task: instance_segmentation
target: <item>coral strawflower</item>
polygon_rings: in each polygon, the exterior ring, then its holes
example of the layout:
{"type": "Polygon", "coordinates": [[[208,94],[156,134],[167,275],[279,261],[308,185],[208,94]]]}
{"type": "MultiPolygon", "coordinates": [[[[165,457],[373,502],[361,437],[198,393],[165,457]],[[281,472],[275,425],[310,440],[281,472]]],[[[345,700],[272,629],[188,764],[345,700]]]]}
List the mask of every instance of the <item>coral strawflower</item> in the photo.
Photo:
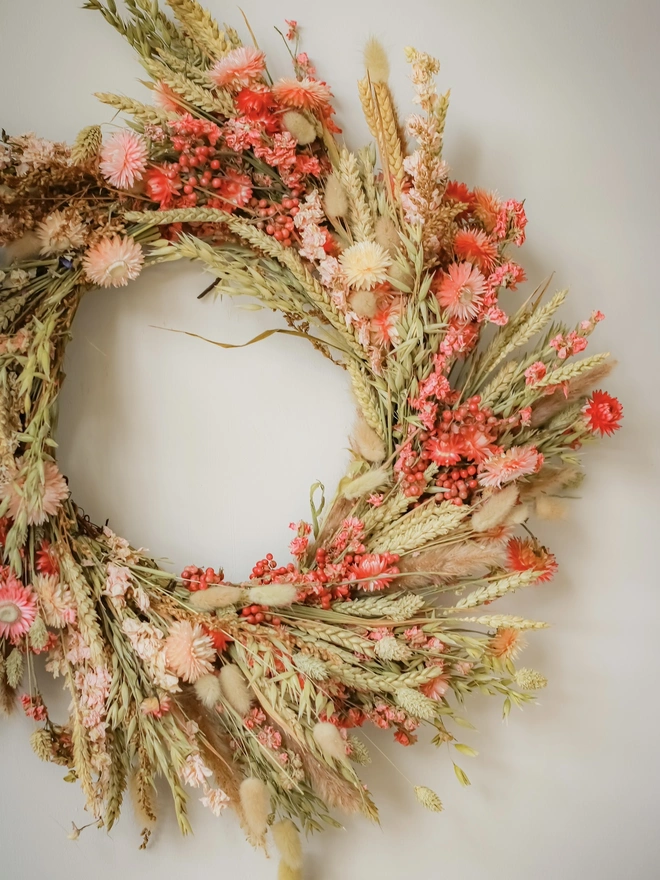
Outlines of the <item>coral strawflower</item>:
{"type": "Polygon", "coordinates": [[[289,78],[281,79],[273,85],[273,94],[282,106],[314,112],[327,112],[332,93],[326,83],[306,77],[301,80],[289,78]]]}
{"type": "Polygon", "coordinates": [[[498,249],[496,244],[481,229],[463,229],[458,232],[454,240],[454,252],[458,258],[471,262],[484,272],[492,268],[497,258],[498,249]]]}
{"type": "Polygon", "coordinates": [[[511,538],[507,546],[507,555],[508,565],[511,570],[519,572],[535,570],[539,573],[538,582],[546,582],[551,580],[558,568],[555,556],[533,539],[511,538]]]}
{"type": "Polygon", "coordinates": [[[450,317],[454,317],[462,321],[468,321],[475,318],[479,313],[483,296],[486,290],[485,279],[481,272],[469,262],[451,264],[442,278],[436,292],[437,299],[450,317]]]}

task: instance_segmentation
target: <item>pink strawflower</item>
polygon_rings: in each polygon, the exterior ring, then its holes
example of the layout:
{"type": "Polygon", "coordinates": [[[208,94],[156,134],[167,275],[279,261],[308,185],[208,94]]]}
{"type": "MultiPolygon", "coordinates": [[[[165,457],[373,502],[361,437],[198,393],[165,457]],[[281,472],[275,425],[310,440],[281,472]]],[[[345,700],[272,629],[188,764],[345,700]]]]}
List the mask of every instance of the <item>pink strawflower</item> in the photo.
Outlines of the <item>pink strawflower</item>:
{"type": "Polygon", "coordinates": [[[450,317],[454,317],[461,321],[468,321],[475,318],[479,313],[482,299],[486,289],[484,277],[478,269],[468,262],[454,263],[449,266],[438,287],[436,293],[437,299],[450,317]]]}
{"type": "Polygon", "coordinates": [[[104,238],[88,250],[83,260],[83,267],[88,280],[101,287],[114,287],[125,286],[139,275],[144,261],[144,256],[141,246],[132,238],[115,235],[108,238],[104,238]]]}
{"type": "Polygon", "coordinates": [[[169,667],[183,681],[193,683],[204,674],[212,670],[216,652],[211,639],[205,633],[201,625],[197,623],[192,624],[187,621],[178,621],[171,625],[165,644],[166,660],[169,667]]]}
{"type": "Polygon", "coordinates": [[[534,385],[544,378],[547,372],[547,367],[543,362],[537,361],[527,368],[524,373],[527,386],[528,385],[534,385]]]}
{"type": "Polygon", "coordinates": [[[220,59],[216,63],[209,73],[210,78],[217,86],[235,89],[248,86],[260,78],[265,68],[265,54],[254,47],[248,46],[241,46],[230,51],[220,59]]]}
{"type": "Polygon", "coordinates": [[[282,106],[314,112],[327,111],[332,94],[326,83],[319,80],[315,80],[305,76],[301,81],[290,78],[284,78],[275,83],[272,90],[275,97],[282,106]]]}
{"type": "Polygon", "coordinates": [[[120,130],[114,134],[101,148],[99,165],[101,172],[108,182],[120,189],[130,189],[136,181],[140,180],[146,168],[148,153],[146,141],[141,135],[129,130],[120,130]]]}
{"type": "Polygon", "coordinates": [[[499,488],[504,484],[537,471],[542,464],[543,458],[533,446],[519,447],[515,446],[504,452],[492,455],[481,465],[479,480],[482,486],[499,488]]]}
{"type": "Polygon", "coordinates": [[[27,474],[21,473],[24,459],[20,458],[7,469],[7,480],[0,485],[0,500],[9,499],[8,515],[15,520],[21,512],[26,511],[28,525],[42,525],[48,517],[57,513],[63,500],[67,498],[69,494],[67,483],[54,462],[45,462],[43,482],[38,483],[33,496],[28,496],[23,492],[27,474]]]}
{"type": "Polygon", "coordinates": [[[441,700],[445,694],[449,687],[449,679],[447,675],[443,674],[438,676],[420,687],[420,691],[426,696],[435,700],[441,700]]]}
{"type": "Polygon", "coordinates": [[[387,587],[399,572],[398,568],[391,564],[400,558],[393,554],[386,553],[382,554],[364,554],[353,567],[348,579],[362,581],[356,585],[359,589],[369,592],[381,590],[387,587]]]}
{"type": "Polygon", "coordinates": [[[0,637],[10,638],[13,642],[27,633],[35,619],[37,611],[35,594],[21,583],[13,574],[4,574],[0,582],[0,637]]]}

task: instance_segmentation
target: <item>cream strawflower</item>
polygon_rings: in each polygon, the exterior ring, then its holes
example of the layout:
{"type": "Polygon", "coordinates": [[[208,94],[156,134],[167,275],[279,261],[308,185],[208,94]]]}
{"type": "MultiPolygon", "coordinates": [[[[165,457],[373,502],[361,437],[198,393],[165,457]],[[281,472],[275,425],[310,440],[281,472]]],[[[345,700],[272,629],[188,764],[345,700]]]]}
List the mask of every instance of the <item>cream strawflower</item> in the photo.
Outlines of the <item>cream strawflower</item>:
{"type": "Polygon", "coordinates": [[[165,644],[166,659],[169,667],[183,681],[193,683],[202,675],[209,672],[213,669],[213,660],[216,653],[211,639],[204,631],[200,624],[192,624],[187,621],[178,621],[171,626],[165,644]]]}
{"type": "Polygon", "coordinates": [[[140,180],[146,168],[148,153],[147,145],[145,139],[136,133],[128,130],[119,130],[101,147],[99,168],[104,177],[114,186],[120,189],[129,189],[136,181],[140,180]]]}
{"type": "Polygon", "coordinates": [[[84,228],[77,212],[69,218],[63,211],[54,211],[49,215],[37,226],[36,233],[41,246],[40,250],[41,254],[47,256],[56,255],[80,247],[84,244],[84,228]]]}
{"type": "Polygon", "coordinates": [[[100,287],[114,287],[125,286],[139,275],[144,261],[144,255],[141,247],[132,238],[115,235],[103,239],[87,251],[83,261],[83,268],[88,279],[100,287]]]}
{"type": "Polygon", "coordinates": [[[391,258],[382,246],[374,242],[365,241],[355,244],[343,251],[339,259],[349,285],[357,289],[364,289],[368,290],[385,281],[387,277],[388,270],[391,265],[391,258]]]}

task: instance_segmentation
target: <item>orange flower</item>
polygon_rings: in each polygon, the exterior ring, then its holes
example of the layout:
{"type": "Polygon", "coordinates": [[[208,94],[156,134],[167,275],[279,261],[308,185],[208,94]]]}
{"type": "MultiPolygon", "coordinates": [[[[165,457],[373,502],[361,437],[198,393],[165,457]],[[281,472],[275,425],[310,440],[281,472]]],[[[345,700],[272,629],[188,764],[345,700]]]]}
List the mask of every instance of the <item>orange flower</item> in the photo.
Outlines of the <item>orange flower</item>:
{"type": "Polygon", "coordinates": [[[282,79],[274,85],[272,91],[277,100],[284,106],[320,113],[327,112],[332,94],[326,83],[306,77],[299,81],[289,78],[282,79]]]}
{"type": "Polygon", "coordinates": [[[492,268],[497,257],[497,247],[481,229],[465,229],[458,232],[454,241],[454,249],[456,256],[462,260],[466,260],[474,264],[484,272],[492,268]]]}
{"type": "Polygon", "coordinates": [[[489,648],[492,655],[502,659],[514,659],[525,646],[519,630],[512,628],[499,628],[496,633],[489,641],[489,648]]]}
{"type": "Polygon", "coordinates": [[[511,570],[520,572],[524,571],[535,570],[539,573],[538,582],[546,582],[551,580],[558,567],[555,556],[532,539],[512,538],[508,543],[507,549],[508,563],[511,570]]]}

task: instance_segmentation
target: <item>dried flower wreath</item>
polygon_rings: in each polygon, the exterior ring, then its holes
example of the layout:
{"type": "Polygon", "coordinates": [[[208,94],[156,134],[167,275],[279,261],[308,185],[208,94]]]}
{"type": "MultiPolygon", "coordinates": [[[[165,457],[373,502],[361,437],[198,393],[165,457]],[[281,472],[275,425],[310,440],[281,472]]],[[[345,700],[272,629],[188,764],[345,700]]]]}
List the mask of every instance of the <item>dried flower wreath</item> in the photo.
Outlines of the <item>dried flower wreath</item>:
{"type": "MultiPolygon", "coordinates": [[[[134,47],[153,82],[154,106],[106,93],[98,98],[132,120],[104,139],[98,125],[83,129],[72,148],[27,134],[0,142],[0,239],[10,260],[0,282],[0,534],[5,564],[0,570],[0,703],[8,711],[18,690],[25,713],[39,724],[32,735],[33,750],[80,782],[93,821],[111,829],[129,786],[148,839],[155,818],[154,781],[160,774],[169,784],[180,829],[188,832],[186,785],[217,815],[231,805],[253,845],[264,846],[269,828],[282,857],[280,877],[301,877],[300,834],[334,823],[332,808],[377,818],[376,808],[354,769],[370,759],[357,729],[372,723],[408,747],[422,727],[462,755],[476,754],[455,738],[462,701],[474,691],[503,697],[505,716],[547,683],[539,671],[513,667],[526,631],[546,626],[484,607],[517,589],[551,579],[556,558],[531,535],[514,535],[530,516],[562,517],[562,494],[582,477],[577,450],[594,436],[618,429],[622,406],[597,386],[612,367],[603,353],[577,359],[602,315],[598,311],[573,329],[552,321],[567,292],[543,302],[540,288],[509,316],[499,302],[526,278],[508,250],[524,242],[526,217],[521,203],[451,180],[440,152],[449,97],[435,92],[436,59],[408,48],[417,112],[400,124],[388,84],[388,60],[377,42],[368,43],[359,95],[376,146],[351,152],[338,141],[330,90],[299,45],[295,21],[284,36],[295,75],[273,81],[258,45],[243,45],[233,28],[221,29],[195,0],[168,0],[174,20],[150,0],[125,0],[129,18],[120,17],[112,0],[87,0],[134,47]],[[76,507],[55,461],[54,432],[66,345],[79,301],[90,288],[124,286],[149,264],[184,258],[200,261],[213,276],[216,293],[248,297],[284,315],[291,330],[349,372],[360,412],[352,439],[353,461],[327,511],[313,490],[311,522],[294,523],[290,564],[279,565],[266,553],[243,584],[230,584],[221,572],[189,565],[178,578],[107,528],[93,526],[76,507]],[[45,653],[48,673],[63,679],[73,701],[65,723],[50,718],[34,672],[34,655],[45,653]],[[487,324],[496,325],[490,342],[478,343],[487,324]]],[[[437,793],[420,784],[413,793],[431,811],[443,809],[437,793]]],[[[454,764],[459,783],[470,784],[464,770],[454,764]]]]}

